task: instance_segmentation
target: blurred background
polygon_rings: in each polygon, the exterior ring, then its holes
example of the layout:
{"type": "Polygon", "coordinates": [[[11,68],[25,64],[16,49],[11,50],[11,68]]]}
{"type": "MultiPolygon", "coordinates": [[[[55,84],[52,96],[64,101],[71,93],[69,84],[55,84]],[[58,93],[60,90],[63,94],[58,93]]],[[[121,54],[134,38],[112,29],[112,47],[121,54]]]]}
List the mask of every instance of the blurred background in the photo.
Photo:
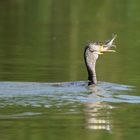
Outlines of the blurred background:
{"type": "Polygon", "coordinates": [[[139,121],[140,115],[140,97],[140,42],[140,0],[0,0],[0,90],[0,139],[5,140],[39,140],[43,139],[52,140],[61,140],[65,139],[70,140],[110,140],[114,139],[125,140],[138,140],[140,136],[140,125],[139,121]],[[45,83],[52,82],[87,81],[87,74],[84,62],[83,55],[85,45],[91,41],[104,41],[112,38],[112,32],[118,35],[115,41],[117,46],[116,53],[107,53],[99,57],[96,68],[98,81],[109,82],[104,91],[90,92],[85,87],[71,86],[66,85],[61,87],[53,86],[45,83]],[[130,85],[134,86],[135,90],[129,90],[126,85],[130,85]]]}
{"type": "Polygon", "coordinates": [[[119,0],[115,1],[109,0],[104,0],[100,1],[96,0],[71,0],[69,1],[63,0],[5,0],[5,1],[1,0],[0,3],[0,81],[26,81],[49,82],[76,81],[87,79],[87,74],[83,58],[84,47],[88,41],[104,41],[109,39],[112,37],[112,33],[116,33],[118,36],[116,40],[117,50],[116,48],[117,53],[112,53],[101,56],[97,63],[97,72],[98,80],[103,81],[136,85],[139,85],[140,81],[140,65],[139,61],[140,57],[139,53],[140,49],[139,45],[140,41],[139,37],[140,35],[139,28],[140,30],[140,14],[139,16],[140,2],[137,0],[134,1],[130,0],[125,1],[119,0]]]}

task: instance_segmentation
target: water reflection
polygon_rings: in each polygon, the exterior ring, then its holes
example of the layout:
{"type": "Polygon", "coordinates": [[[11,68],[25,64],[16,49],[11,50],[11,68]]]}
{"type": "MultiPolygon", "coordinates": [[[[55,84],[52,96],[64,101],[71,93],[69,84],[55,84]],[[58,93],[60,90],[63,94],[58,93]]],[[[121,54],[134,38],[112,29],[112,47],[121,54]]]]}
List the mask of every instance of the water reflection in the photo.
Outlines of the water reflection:
{"type": "MultiPolygon", "coordinates": [[[[100,82],[97,86],[87,88],[87,82],[83,81],[79,81],[75,82],[53,83],[48,83],[26,82],[0,82],[0,108],[3,109],[14,106],[27,108],[29,107],[37,109],[42,107],[47,109],[56,107],[57,108],[62,108],[66,106],[70,106],[71,110],[73,110],[73,105],[77,107],[79,103],[84,104],[85,108],[84,111],[86,123],[86,128],[90,129],[99,130],[106,130],[110,132],[112,129],[112,123],[113,119],[111,113],[113,108],[115,108],[110,104],[113,103],[140,103],[140,97],[138,96],[131,95],[129,94],[133,91],[133,87],[131,86],[117,84],[104,82],[100,82]]],[[[29,111],[27,111],[19,113],[18,111],[17,113],[13,112],[9,115],[1,114],[1,119],[8,118],[13,119],[11,118],[20,117],[26,118],[25,117],[40,115],[43,115],[43,111],[26,113],[29,111]]],[[[65,113],[67,112],[62,112],[65,113]]]]}
{"type": "Polygon", "coordinates": [[[86,128],[96,130],[106,130],[110,132],[111,132],[113,126],[112,121],[113,121],[112,117],[112,113],[114,106],[110,103],[140,103],[140,97],[138,96],[130,95],[132,94],[130,93],[134,91],[134,87],[125,85],[122,85],[110,83],[104,82],[100,82],[99,85],[95,86],[89,86],[88,89],[90,92],[90,93],[85,101],[83,100],[81,100],[85,102],[85,110],[86,118],[85,116],[86,124],[86,128]],[[125,93],[127,90],[127,94],[125,93]]]}
{"type": "MultiPolygon", "coordinates": [[[[75,137],[75,135],[79,136],[77,137],[86,135],[87,138],[90,132],[93,138],[94,139],[95,133],[92,132],[98,130],[97,135],[101,136],[101,133],[105,131],[107,135],[111,133],[115,130],[115,126],[113,122],[117,123],[118,116],[116,117],[112,116],[114,109],[114,104],[120,103],[140,103],[140,97],[138,96],[127,95],[133,91],[131,86],[110,83],[104,82],[100,82],[99,85],[93,88],[87,88],[87,83],[84,81],[78,81],[76,82],[52,83],[23,82],[0,82],[0,118],[1,130],[5,130],[4,132],[5,136],[11,132],[15,134],[15,130],[19,131],[19,126],[28,131],[23,132],[21,131],[22,134],[29,136],[33,135],[39,130],[39,136],[42,137],[46,134],[50,136],[56,136],[52,139],[57,139],[59,135],[65,136],[70,135],[75,137]],[[10,129],[5,129],[10,123],[10,129]],[[124,96],[123,98],[120,96],[124,96]],[[94,130],[90,131],[89,130],[94,130]]],[[[15,139],[15,137],[12,138],[15,139]]]]}
{"type": "Polygon", "coordinates": [[[90,129],[99,130],[104,130],[111,131],[111,117],[110,113],[111,115],[111,109],[113,108],[112,106],[107,104],[107,103],[98,102],[96,103],[88,103],[85,105],[86,107],[85,111],[86,115],[86,128],[90,129]]]}
{"type": "Polygon", "coordinates": [[[88,97],[88,101],[90,101],[85,104],[86,121],[86,128],[96,130],[104,130],[111,131],[111,111],[113,107],[114,106],[109,105],[107,102],[103,102],[99,100],[105,97],[103,96],[104,92],[107,92],[107,90],[103,88],[102,90],[101,87],[97,86],[89,86],[91,87],[87,87],[91,90],[91,94],[88,97]],[[96,98],[97,100],[95,103],[96,98]],[[93,99],[93,103],[92,101],[93,99]]]}

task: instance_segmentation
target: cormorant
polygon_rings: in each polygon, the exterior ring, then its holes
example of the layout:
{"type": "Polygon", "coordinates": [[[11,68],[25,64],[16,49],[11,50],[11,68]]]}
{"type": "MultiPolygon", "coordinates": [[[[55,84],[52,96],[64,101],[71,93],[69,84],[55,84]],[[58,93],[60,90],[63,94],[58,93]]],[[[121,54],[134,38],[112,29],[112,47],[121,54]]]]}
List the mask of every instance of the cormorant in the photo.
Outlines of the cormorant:
{"type": "Polygon", "coordinates": [[[96,73],[95,69],[96,65],[96,62],[98,58],[98,55],[102,54],[106,52],[115,52],[115,50],[111,50],[110,48],[112,47],[116,47],[113,43],[113,42],[117,35],[114,35],[112,39],[108,41],[104,42],[106,43],[96,42],[87,44],[85,48],[84,54],[84,58],[87,69],[88,75],[88,85],[96,85],[97,83],[96,73]]]}

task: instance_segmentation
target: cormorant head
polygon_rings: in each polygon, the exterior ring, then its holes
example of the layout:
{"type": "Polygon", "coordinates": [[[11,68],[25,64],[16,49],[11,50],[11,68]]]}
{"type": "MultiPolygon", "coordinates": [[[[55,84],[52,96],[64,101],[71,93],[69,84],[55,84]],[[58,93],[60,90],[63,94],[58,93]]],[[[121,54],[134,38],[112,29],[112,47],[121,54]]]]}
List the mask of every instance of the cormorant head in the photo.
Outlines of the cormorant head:
{"type": "Polygon", "coordinates": [[[98,60],[98,56],[106,52],[115,52],[115,50],[111,50],[112,47],[116,47],[117,46],[113,45],[113,42],[116,37],[116,34],[111,40],[105,43],[98,42],[92,43],[90,43],[87,45],[86,46],[84,54],[85,61],[88,73],[88,75],[89,85],[96,84],[97,82],[95,69],[96,63],[97,58],[98,60]]]}
{"type": "Polygon", "coordinates": [[[96,42],[94,43],[89,43],[86,47],[86,49],[85,49],[88,54],[89,55],[85,55],[87,56],[85,57],[94,56],[94,60],[97,60],[99,55],[101,55],[105,53],[106,52],[114,52],[116,51],[111,49],[112,47],[116,47],[116,46],[112,44],[113,45],[104,44],[100,42],[96,42]]]}

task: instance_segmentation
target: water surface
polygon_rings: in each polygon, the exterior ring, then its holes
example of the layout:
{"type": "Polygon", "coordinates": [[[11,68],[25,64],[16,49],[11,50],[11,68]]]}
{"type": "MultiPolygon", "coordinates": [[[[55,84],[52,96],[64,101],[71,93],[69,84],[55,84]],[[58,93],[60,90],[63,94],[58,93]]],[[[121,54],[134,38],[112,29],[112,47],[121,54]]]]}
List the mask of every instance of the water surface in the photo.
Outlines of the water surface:
{"type": "Polygon", "coordinates": [[[104,0],[101,2],[98,0],[75,0],[66,1],[62,0],[58,1],[54,0],[29,0],[9,0],[0,2],[0,139],[5,140],[26,140],[39,140],[43,139],[54,140],[62,140],[66,139],[77,140],[91,140],[95,139],[102,140],[112,140],[116,139],[123,140],[139,139],[140,135],[140,125],[139,121],[140,115],[140,65],[139,61],[140,43],[139,34],[140,17],[139,13],[140,5],[140,1],[104,0]],[[116,53],[106,54],[102,55],[97,62],[97,76],[99,81],[98,85],[93,88],[88,88],[86,83],[87,75],[83,58],[83,52],[85,44],[90,41],[99,40],[103,41],[110,38],[112,33],[117,33],[116,46],[117,44],[116,53]]]}
{"type": "Polygon", "coordinates": [[[122,133],[121,131],[125,131],[123,134],[127,135],[126,129],[131,130],[131,133],[138,132],[138,128],[132,128],[135,126],[139,127],[138,120],[134,118],[139,114],[136,114],[139,108],[138,104],[140,103],[140,97],[133,95],[135,88],[131,86],[116,84],[105,82],[98,82],[98,85],[93,87],[88,87],[87,82],[83,81],[78,81],[76,82],[52,83],[23,82],[0,82],[0,108],[1,112],[0,117],[1,123],[1,127],[4,137],[8,133],[12,133],[7,136],[9,140],[11,137],[15,139],[24,139],[23,135],[34,138],[37,134],[38,139],[42,139],[42,137],[49,139],[60,139],[67,135],[73,135],[69,139],[77,138],[78,139],[84,139],[80,137],[89,137],[94,138],[99,137],[102,135],[110,136],[115,137],[117,133],[122,133]],[[128,120],[135,119],[135,121],[130,123],[132,126],[127,127],[128,120]],[[15,130],[19,132],[19,133],[13,136],[15,130]],[[129,117],[124,116],[129,112],[129,117]],[[96,135],[92,132],[97,131],[96,135]],[[125,122],[120,122],[124,120],[125,118],[125,122]]]}

